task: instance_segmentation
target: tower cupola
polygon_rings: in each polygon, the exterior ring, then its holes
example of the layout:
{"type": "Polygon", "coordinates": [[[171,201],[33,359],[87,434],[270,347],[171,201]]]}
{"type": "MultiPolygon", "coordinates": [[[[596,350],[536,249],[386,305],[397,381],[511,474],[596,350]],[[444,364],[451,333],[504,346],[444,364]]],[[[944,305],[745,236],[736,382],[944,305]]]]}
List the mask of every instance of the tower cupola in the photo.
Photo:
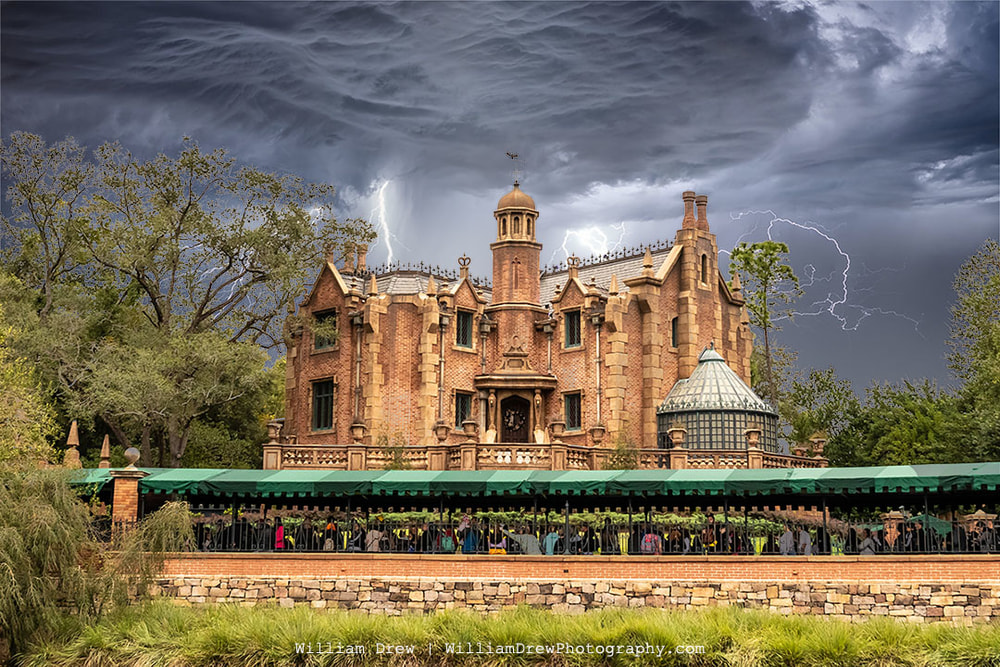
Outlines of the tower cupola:
{"type": "Polygon", "coordinates": [[[534,199],[520,189],[519,184],[516,180],[512,190],[500,198],[494,214],[497,226],[497,241],[517,240],[524,241],[535,241],[536,236],[535,225],[539,214],[535,207],[534,199]]]}

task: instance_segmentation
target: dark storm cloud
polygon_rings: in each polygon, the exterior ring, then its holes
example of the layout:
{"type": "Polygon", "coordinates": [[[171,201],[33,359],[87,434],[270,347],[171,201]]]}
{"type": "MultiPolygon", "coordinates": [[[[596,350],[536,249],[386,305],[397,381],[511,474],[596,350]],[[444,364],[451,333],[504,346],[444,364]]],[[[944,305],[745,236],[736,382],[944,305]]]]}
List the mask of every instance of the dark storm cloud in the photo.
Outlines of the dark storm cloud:
{"type": "MultiPolygon", "coordinates": [[[[863,324],[849,334],[835,318],[812,318],[786,328],[787,344],[801,346],[807,365],[836,364],[844,374],[863,380],[883,370],[875,353],[861,366],[850,360],[889,341],[912,354],[901,374],[945,375],[941,356],[951,277],[961,261],[997,230],[1000,129],[998,3],[554,3],[279,4],[261,3],[5,3],[1,11],[2,131],[30,130],[54,140],[71,133],[88,146],[116,138],[140,153],[174,150],[184,134],[208,146],[225,145],[242,160],[335,183],[354,214],[369,215],[372,184],[391,179],[390,218],[399,257],[448,264],[465,250],[479,268],[488,266],[488,232],[469,225],[476,220],[489,227],[492,204],[509,179],[508,149],[523,155],[524,182],[543,212],[539,228],[547,260],[567,228],[627,222],[629,245],[671,236],[680,218],[678,193],[691,187],[711,195],[712,224],[724,249],[742,237],[757,241],[767,232],[760,220],[729,221],[729,213],[754,207],[825,225],[854,259],[851,299],[843,308],[863,324]],[[861,306],[906,315],[862,317],[861,306]],[[919,334],[907,317],[922,321],[919,334]]],[[[835,273],[842,258],[826,239],[786,230],[800,274],[808,264],[835,273]]],[[[828,292],[835,280],[815,284],[828,292]]]]}

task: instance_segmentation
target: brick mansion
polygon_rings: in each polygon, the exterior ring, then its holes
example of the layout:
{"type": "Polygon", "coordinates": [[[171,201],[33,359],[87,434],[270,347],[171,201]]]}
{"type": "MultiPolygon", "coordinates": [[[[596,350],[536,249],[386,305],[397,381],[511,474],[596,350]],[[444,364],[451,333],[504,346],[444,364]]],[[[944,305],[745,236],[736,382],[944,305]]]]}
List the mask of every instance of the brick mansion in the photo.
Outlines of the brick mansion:
{"type": "Polygon", "coordinates": [[[378,271],[367,267],[364,247],[340,266],[328,260],[293,318],[289,317],[285,420],[273,426],[264,453],[264,468],[383,469],[394,457],[415,470],[526,469],[599,469],[614,444],[629,443],[638,453],[637,467],[773,467],[822,465],[822,459],[780,454],[775,412],[749,389],[752,337],[737,275],[730,285],[719,270],[717,242],[708,225],[706,196],[683,192],[683,217],[672,243],[663,240],[643,250],[595,258],[586,263],[573,256],[558,267],[543,270],[537,232],[541,217],[533,199],[516,184],[496,205],[491,226],[492,281],[472,279],[468,257],[458,258],[458,272],[393,266],[378,271]],[[336,325],[337,336],[313,334],[311,321],[336,325]]]}

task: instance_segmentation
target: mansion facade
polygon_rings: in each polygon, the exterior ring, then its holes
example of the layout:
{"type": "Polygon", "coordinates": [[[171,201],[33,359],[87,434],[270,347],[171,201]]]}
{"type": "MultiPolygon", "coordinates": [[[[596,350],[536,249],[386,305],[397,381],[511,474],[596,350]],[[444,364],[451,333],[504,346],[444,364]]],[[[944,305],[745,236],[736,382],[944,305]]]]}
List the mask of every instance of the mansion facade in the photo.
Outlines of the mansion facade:
{"type": "MultiPolygon", "coordinates": [[[[707,219],[707,196],[684,192],[684,215],[672,243],[664,241],[642,251],[621,252],[585,263],[572,256],[562,266],[543,270],[537,233],[540,215],[533,199],[515,183],[493,211],[492,282],[472,279],[468,257],[459,258],[457,273],[422,267],[369,270],[364,247],[340,267],[328,260],[294,318],[289,318],[285,418],[265,447],[264,468],[382,469],[398,462],[405,467],[436,470],[499,468],[578,469],[599,468],[611,447],[624,441],[643,453],[643,467],[672,467],[667,456],[686,449],[684,434],[698,424],[666,423],[658,411],[670,392],[691,377],[707,347],[713,347],[711,372],[701,384],[717,385],[720,370],[729,384],[748,388],[752,338],[737,276],[730,287],[717,266],[718,248],[707,219]],[[314,335],[311,322],[335,324],[338,336],[314,335]]],[[[728,451],[732,460],[713,459],[714,466],[754,467],[750,454],[779,455],[773,438],[748,444],[742,426],[726,443],[703,437],[689,439],[694,449],[728,451]]]]}

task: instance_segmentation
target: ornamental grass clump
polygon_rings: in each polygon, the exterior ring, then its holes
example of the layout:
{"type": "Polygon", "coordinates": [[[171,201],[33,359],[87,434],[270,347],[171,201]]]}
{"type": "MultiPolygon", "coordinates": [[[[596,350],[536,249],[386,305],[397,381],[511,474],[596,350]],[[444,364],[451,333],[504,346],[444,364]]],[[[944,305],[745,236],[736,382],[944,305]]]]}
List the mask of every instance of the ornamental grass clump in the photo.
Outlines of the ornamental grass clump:
{"type": "Polygon", "coordinates": [[[72,470],[5,465],[0,468],[0,663],[5,659],[4,651],[15,655],[25,649],[29,643],[57,634],[69,624],[91,622],[143,595],[161,567],[164,552],[188,550],[193,541],[193,534],[186,504],[169,503],[133,528],[113,531],[110,541],[101,540],[94,534],[91,513],[68,482],[72,470]]]}

